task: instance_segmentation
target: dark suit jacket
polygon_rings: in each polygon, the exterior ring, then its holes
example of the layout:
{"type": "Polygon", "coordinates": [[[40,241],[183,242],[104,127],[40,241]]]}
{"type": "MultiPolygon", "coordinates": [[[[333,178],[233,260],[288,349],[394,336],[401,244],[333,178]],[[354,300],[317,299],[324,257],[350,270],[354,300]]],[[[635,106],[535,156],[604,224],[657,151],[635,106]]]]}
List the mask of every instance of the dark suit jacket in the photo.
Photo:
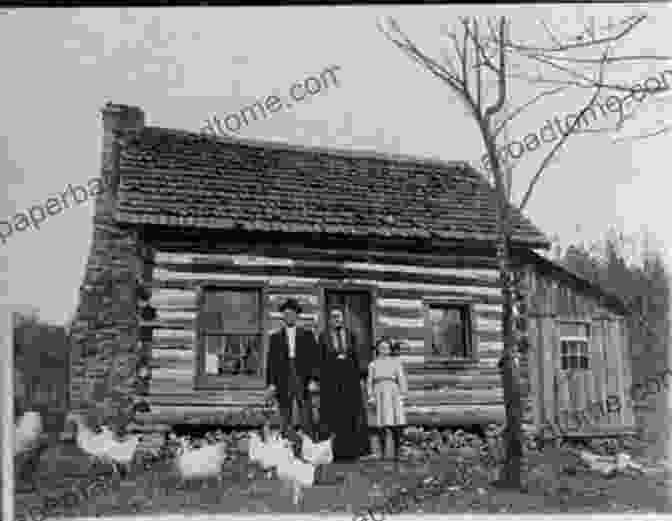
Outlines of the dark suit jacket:
{"type": "MultiPolygon", "coordinates": [[[[284,327],[270,336],[266,373],[266,385],[274,385],[277,390],[278,401],[283,403],[288,401],[289,348],[284,327]]],[[[296,371],[305,389],[310,379],[319,380],[320,354],[314,335],[312,331],[296,326],[295,357],[296,371]]]]}

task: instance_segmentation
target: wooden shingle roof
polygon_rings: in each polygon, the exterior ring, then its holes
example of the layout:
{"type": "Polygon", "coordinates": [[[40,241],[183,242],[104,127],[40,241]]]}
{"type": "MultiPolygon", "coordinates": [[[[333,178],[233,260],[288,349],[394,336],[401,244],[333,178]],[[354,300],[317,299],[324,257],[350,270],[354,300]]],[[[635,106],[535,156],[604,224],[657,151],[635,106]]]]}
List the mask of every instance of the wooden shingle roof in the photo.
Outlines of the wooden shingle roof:
{"type": "MultiPolygon", "coordinates": [[[[464,162],[448,162],[371,153],[304,147],[267,141],[215,138],[201,134],[155,127],[146,127],[141,131],[125,134],[120,141],[120,179],[116,217],[121,222],[234,230],[323,233],[348,236],[426,239],[467,239],[491,241],[496,239],[496,201],[494,192],[482,175],[464,162]]],[[[533,248],[549,246],[547,238],[523,216],[514,209],[514,244],[533,248]]]]}

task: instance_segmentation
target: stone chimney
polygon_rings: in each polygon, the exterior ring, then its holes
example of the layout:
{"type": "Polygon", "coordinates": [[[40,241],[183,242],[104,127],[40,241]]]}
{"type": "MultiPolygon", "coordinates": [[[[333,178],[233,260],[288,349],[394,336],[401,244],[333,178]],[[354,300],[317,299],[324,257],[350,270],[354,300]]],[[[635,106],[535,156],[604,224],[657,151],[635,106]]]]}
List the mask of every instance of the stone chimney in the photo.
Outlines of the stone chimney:
{"type": "Polygon", "coordinates": [[[103,136],[101,179],[104,189],[98,193],[95,202],[93,235],[78,304],[71,330],[71,380],[70,385],[71,409],[93,415],[100,422],[123,424],[129,420],[132,402],[137,393],[137,367],[142,357],[142,345],[139,338],[139,322],[136,296],[143,277],[142,244],[137,231],[127,226],[122,228],[114,219],[120,175],[119,166],[120,139],[129,131],[140,131],[144,128],[145,113],[138,107],[108,103],[102,110],[103,136]]]}
{"type": "Polygon", "coordinates": [[[118,162],[119,138],[125,133],[132,131],[140,132],[145,126],[145,114],[141,108],[127,105],[115,104],[109,102],[101,109],[103,125],[103,179],[106,183],[105,186],[110,188],[111,195],[116,197],[116,192],[118,185],[118,162]]]}

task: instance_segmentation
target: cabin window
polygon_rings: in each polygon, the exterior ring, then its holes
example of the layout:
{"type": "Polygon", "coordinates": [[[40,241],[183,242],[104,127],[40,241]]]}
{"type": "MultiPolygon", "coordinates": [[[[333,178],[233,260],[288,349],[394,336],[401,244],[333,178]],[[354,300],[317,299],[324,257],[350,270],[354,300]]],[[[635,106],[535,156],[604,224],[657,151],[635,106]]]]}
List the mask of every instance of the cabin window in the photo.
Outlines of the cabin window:
{"type": "Polygon", "coordinates": [[[200,358],[200,374],[207,377],[230,376],[262,376],[262,305],[261,290],[254,289],[204,288],[199,323],[200,344],[202,352],[200,358]]]}
{"type": "Polygon", "coordinates": [[[590,352],[589,351],[589,334],[590,336],[589,324],[583,323],[559,323],[560,343],[561,352],[560,354],[562,370],[582,369],[589,369],[590,352]]]}
{"type": "Polygon", "coordinates": [[[472,358],[473,354],[470,321],[470,309],[468,305],[428,303],[426,311],[429,346],[431,350],[431,355],[443,358],[460,360],[472,358]]]}

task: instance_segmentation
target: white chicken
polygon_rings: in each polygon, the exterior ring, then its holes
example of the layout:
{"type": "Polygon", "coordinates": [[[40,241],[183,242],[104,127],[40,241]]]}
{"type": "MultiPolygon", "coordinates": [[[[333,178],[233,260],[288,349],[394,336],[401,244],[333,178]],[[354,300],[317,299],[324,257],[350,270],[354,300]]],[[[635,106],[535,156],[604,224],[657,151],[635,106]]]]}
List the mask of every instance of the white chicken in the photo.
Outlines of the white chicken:
{"type": "Polygon", "coordinates": [[[35,411],[27,411],[20,418],[15,428],[14,451],[15,455],[26,452],[37,447],[39,437],[43,431],[43,423],[40,413],[35,411]]]}
{"type": "Polygon", "coordinates": [[[111,439],[107,450],[104,457],[110,462],[118,473],[120,467],[124,469],[127,474],[130,466],[134,459],[140,441],[142,437],[141,435],[129,435],[126,439],[119,441],[111,439]]]}
{"type": "Polygon", "coordinates": [[[279,451],[278,464],[276,469],[278,477],[286,487],[291,487],[293,504],[296,505],[302,500],[304,494],[303,489],[313,486],[315,475],[315,466],[311,463],[303,461],[295,457],[289,445],[287,444],[285,450],[279,451]]]}
{"type": "Polygon", "coordinates": [[[182,439],[175,462],[178,471],[182,481],[183,487],[186,481],[196,479],[205,479],[211,477],[216,477],[220,486],[222,482],[222,466],[226,458],[226,452],[227,444],[223,441],[198,448],[190,448],[188,440],[182,439]]]}
{"type": "Polygon", "coordinates": [[[301,431],[297,432],[300,436],[302,441],[301,448],[302,458],[308,462],[316,466],[329,464],[333,462],[333,443],[334,435],[331,435],[327,440],[317,443],[314,442],[308,435],[301,431]]]}
{"type": "Polygon", "coordinates": [[[66,418],[66,422],[74,422],[77,427],[77,432],[76,441],[78,446],[94,463],[99,462],[104,460],[106,452],[111,442],[109,435],[105,433],[96,434],[87,426],[82,416],[77,413],[69,413],[66,418]]]}
{"type": "Polygon", "coordinates": [[[87,454],[94,462],[104,462],[112,464],[115,471],[119,474],[119,468],[122,467],[127,470],[135,455],[141,436],[137,435],[130,436],[126,439],[121,441],[117,440],[113,432],[108,427],[103,427],[101,433],[94,433],[86,424],[80,414],[74,413],[69,413],[65,421],[73,421],[77,426],[77,444],[81,450],[87,454]]]}
{"type": "Polygon", "coordinates": [[[316,443],[306,434],[299,430],[298,434],[301,438],[301,455],[304,460],[316,466],[315,479],[321,479],[326,465],[332,463],[334,458],[333,449],[333,440],[335,436],[331,435],[327,440],[316,443]]]}
{"type": "Polygon", "coordinates": [[[580,459],[594,471],[600,472],[603,476],[607,477],[612,475],[618,470],[613,458],[596,455],[582,449],[579,453],[580,459]]]}
{"type": "Polygon", "coordinates": [[[272,432],[266,425],[264,428],[264,440],[261,440],[255,432],[250,434],[251,451],[250,460],[259,463],[262,469],[266,471],[268,476],[286,456],[286,451],[291,451],[288,440],[284,439],[278,431],[272,432]]]}
{"type": "Polygon", "coordinates": [[[36,488],[35,472],[40,460],[42,454],[50,445],[48,440],[43,437],[43,422],[40,413],[35,411],[26,411],[18,421],[15,427],[14,448],[14,455],[23,457],[24,458],[20,467],[19,480],[28,479],[32,488],[36,488]]]}

